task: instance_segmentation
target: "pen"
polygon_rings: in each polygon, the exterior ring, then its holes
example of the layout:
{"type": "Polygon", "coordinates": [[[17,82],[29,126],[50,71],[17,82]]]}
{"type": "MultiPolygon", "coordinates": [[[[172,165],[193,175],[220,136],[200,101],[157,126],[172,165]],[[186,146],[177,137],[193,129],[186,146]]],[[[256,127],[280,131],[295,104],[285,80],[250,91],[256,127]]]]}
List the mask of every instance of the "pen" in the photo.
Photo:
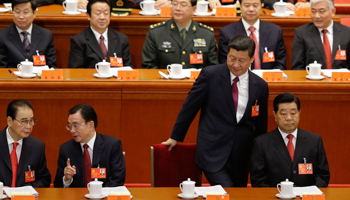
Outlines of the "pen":
{"type": "Polygon", "coordinates": [[[12,70],[8,69],[10,70],[8,70],[10,74],[14,74],[12,70]]]}
{"type": "Polygon", "coordinates": [[[268,14],[264,9],[263,12],[265,15],[269,15],[268,14]]]}

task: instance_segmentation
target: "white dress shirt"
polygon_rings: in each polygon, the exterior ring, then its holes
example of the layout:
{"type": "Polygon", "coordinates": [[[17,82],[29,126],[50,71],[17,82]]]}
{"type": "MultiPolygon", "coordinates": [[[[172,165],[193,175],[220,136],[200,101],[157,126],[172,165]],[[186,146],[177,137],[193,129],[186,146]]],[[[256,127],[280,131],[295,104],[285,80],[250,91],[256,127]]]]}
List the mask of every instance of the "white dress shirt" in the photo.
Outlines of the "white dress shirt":
{"type": "Polygon", "coordinates": [[[20,33],[24,31],[28,32],[27,39],[31,45],[31,40],[32,30],[33,24],[31,24],[29,28],[27,30],[23,30],[19,29],[16,25],[16,28],[18,32],[22,42],[23,43],[24,38],[23,34],[20,33]]]}
{"type": "Polygon", "coordinates": [[[7,139],[9,150],[9,152],[10,156],[13,149],[13,143],[15,142],[19,143],[18,144],[16,149],[17,159],[18,164],[20,159],[21,154],[21,150],[23,145],[23,139],[17,140],[19,141],[14,141],[14,140],[9,133],[9,127],[7,127],[6,132],[7,139]]]}
{"type": "MultiPolygon", "coordinates": [[[[331,52],[333,52],[333,32],[334,34],[333,29],[333,21],[332,19],[330,26],[329,25],[326,29],[328,30],[327,34],[326,34],[331,48],[331,52]]],[[[323,45],[324,37],[323,39],[323,34],[322,30],[325,30],[322,28],[318,28],[320,35],[322,43],[323,45]]]]}
{"type": "MultiPolygon", "coordinates": [[[[237,82],[238,94],[238,99],[236,117],[237,123],[240,121],[243,116],[246,109],[249,97],[249,80],[248,69],[247,72],[240,76],[239,77],[239,81],[237,82]]],[[[234,78],[236,78],[236,76],[231,73],[230,71],[231,85],[232,86],[234,78]]]]}
{"type": "MultiPolygon", "coordinates": [[[[286,146],[287,146],[288,142],[289,142],[289,138],[286,137],[289,135],[289,134],[282,131],[281,130],[278,126],[278,130],[279,130],[284,141],[286,146]]],[[[294,148],[294,150],[296,149],[296,145],[297,133],[298,127],[294,132],[290,133],[294,136],[292,139],[293,144],[294,148]]]]}
{"type": "Polygon", "coordinates": [[[100,42],[100,36],[103,35],[104,39],[104,43],[106,47],[108,53],[108,36],[107,31],[108,33],[108,27],[105,32],[101,34],[96,31],[90,26],[91,29],[95,36],[98,43],[100,42]]]}
{"type": "Polygon", "coordinates": [[[260,19],[259,19],[252,25],[251,25],[242,18],[242,22],[245,30],[246,30],[246,31],[248,37],[251,33],[252,32],[248,29],[252,26],[256,28],[255,29],[254,33],[256,37],[257,41],[258,49],[259,47],[259,35],[260,23],[260,19]]]}

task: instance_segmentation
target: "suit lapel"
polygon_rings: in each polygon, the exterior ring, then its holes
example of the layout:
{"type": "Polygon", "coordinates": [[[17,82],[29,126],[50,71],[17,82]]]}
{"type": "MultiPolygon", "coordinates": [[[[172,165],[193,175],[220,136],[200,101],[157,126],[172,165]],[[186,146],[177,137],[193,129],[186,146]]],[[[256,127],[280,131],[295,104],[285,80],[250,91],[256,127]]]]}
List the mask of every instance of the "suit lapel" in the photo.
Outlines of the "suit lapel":
{"type": "Polygon", "coordinates": [[[245,35],[250,36],[248,35],[247,35],[247,31],[245,29],[243,25],[242,19],[241,19],[237,22],[237,26],[235,26],[235,28],[236,32],[235,30],[236,35],[245,35]]]}
{"type": "Polygon", "coordinates": [[[281,135],[281,134],[278,129],[276,129],[270,134],[273,134],[274,146],[283,158],[288,165],[289,166],[293,165],[292,164],[292,161],[290,155],[283,139],[281,135]]]}
{"type": "Polygon", "coordinates": [[[110,57],[114,57],[114,53],[116,53],[117,55],[117,57],[122,57],[122,55],[118,55],[117,51],[118,45],[119,47],[118,41],[118,39],[117,35],[113,34],[111,30],[109,28],[108,31],[108,51],[107,53],[108,57],[108,61],[110,57]]]}
{"type": "Polygon", "coordinates": [[[31,149],[31,145],[27,140],[29,139],[25,138],[23,140],[21,154],[18,166],[17,175],[17,177],[20,177],[19,174],[24,174],[26,170],[27,171],[29,170],[28,166],[25,165],[30,157],[31,153],[32,153],[30,149],[31,149]]]}
{"type": "Polygon", "coordinates": [[[11,160],[9,151],[8,144],[6,136],[6,129],[5,129],[0,132],[0,154],[1,158],[9,169],[11,171],[12,171],[11,160]]]}
{"type": "Polygon", "coordinates": [[[169,22],[171,32],[170,34],[171,36],[180,47],[182,47],[182,43],[183,43],[182,39],[176,24],[172,19],[170,24],[169,22]]]}
{"type": "Polygon", "coordinates": [[[333,22],[333,46],[332,50],[333,48],[332,57],[332,62],[333,64],[336,53],[339,48],[340,43],[342,34],[342,29],[340,28],[339,27],[337,23],[333,22]]]}
{"type": "Polygon", "coordinates": [[[320,36],[320,32],[319,32],[317,27],[315,26],[311,26],[310,31],[309,29],[310,33],[311,34],[309,34],[311,38],[311,39],[316,47],[316,48],[321,56],[323,60],[324,63],[328,63],[326,61],[325,54],[322,41],[320,36]]]}
{"type": "Polygon", "coordinates": [[[31,36],[30,51],[29,55],[31,56],[32,55],[36,55],[36,52],[34,51],[38,50],[37,47],[40,41],[41,35],[41,34],[40,30],[36,27],[37,26],[33,24],[32,32],[31,36]]]}
{"type": "Polygon", "coordinates": [[[253,73],[249,70],[248,69],[248,74],[249,84],[248,88],[249,96],[248,100],[244,114],[241,119],[240,122],[242,121],[246,121],[243,119],[249,118],[251,113],[250,114],[250,109],[249,107],[254,104],[257,99],[256,98],[256,90],[257,88],[256,83],[257,85],[256,80],[252,74],[253,73]]]}
{"type": "Polygon", "coordinates": [[[220,74],[221,80],[220,82],[221,88],[223,91],[223,93],[231,111],[235,122],[235,124],[237,124],[236,117],[232,93],[232,89],[230,77],[230,72],[227,66],[227,64],[224,64],[220,74]]]}
{"type": "Polygon", "coordinates": [[[27,58],[27,54],[26,53],[22,42],[18,32],[15,25],[13,23],[12,26],[9,36],[9,38],[10,40],[22,55],[26,58],[27,58]]]}
{"type": "Polygon", "coordinates": [[[97,41],[95,36],[91,29],[92,28],[88,28],[85,33],[86,40],[88,45],[92,51],[93,51],[98,55],[101,60],[101,62],[104,58],[103,53],[99,44],[97,41]]]}
{"type": "MultiPolygon", "coordinates": [[[[267,43],[270,36],[271,31],[270,33],[269,25],[267,23],[263,23],[260,19],[259,36],[259,53],[260,59],[261,61],[263,57],[263,53],[265,52],[264,48],[268,46],[266,43],[267,43]]],[[[266,50],[270,51],[269,49],[266,50]]]]}
{"type": "MultiPolygon", "coordinates": [[[[93,168],[98,166],[100,162],[100,158],[103,153],[104,148],[103,147],[103,142],[102,138],[100,134],[96,134],[96,138],[93,151],[93,157],[92,166],[93,168]]],[[[106,166],[102,166],[100,167],[104,167],[106,166]]]]}
{"type": "Polygon", "coordinates": [[[295,150],[294,157],[293,167],[295,167],[302,158],[301,157],[306,145],[307,145],[306,139],[307,139],[305,134],[304,133],[301,129],[298,129],[297,132],[297,137],[295,150]]]}

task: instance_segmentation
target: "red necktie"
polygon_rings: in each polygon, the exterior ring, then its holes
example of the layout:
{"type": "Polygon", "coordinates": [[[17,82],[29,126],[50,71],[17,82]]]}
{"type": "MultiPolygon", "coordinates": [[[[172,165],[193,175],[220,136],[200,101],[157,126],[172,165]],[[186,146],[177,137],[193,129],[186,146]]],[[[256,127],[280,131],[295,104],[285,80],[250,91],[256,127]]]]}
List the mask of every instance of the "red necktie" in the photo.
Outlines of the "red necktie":
{"type": "Polygon", "coordinates": [[[292,140],[293,142],[293,136],[294,135],[290,134],[288,135],[287,136],[287,137],[289,140],[287,144],[287,148],[291,157],[291,158],[293,162],[294,156],[294,146],[292,140]]]}
{"type": "Polygon", "coordinates": [[[16,150],[18,143],[16,142],[13,143],[13,148],[10,155],[11,159],[12,171],[12,183],[11,187],[15,187],[16,185],[17,172],[18,166],[18,162],[17,157],[16,150]]]}
{"type": "Polygon", "coordinates": [[[254,60],[255,62],[254,69],[261,69],[260,64],[259,49],[259,47],[255,34],[254,35],[255,27],[251,26],[250,28],[249,26],[249,29],[251,32],[249,36],[249,37],[253,39],[255,43],[255,47],[254,60]]]}
{"type": "Polygon", "coordinates": [[[100,36],[100,40],[99,44],[103,53],[105,60],[106,62],[107,60],[107,51],[106,47],[104,43],[104,39],[103,35],[100,36]]]}
{"type": "Polygon", "coordinates": [[[238,76],[237,78],[236,76],[233,81],[234,81],[232,85],[232,94],[235,108],[236,114],[237,112],[238,96],[238,90],[237,83],[239,80],[238,76]]]}
{"type": "Polygon", "coordinates": [[[326,35],[328,31],[327,29],[324,29],[322,30],[323,34],[323,45],[326,58],[326,68],[328,69],[332,69],[332,55],[329,41],[327,35],[326,35]]]}
{"type": "Polygon", "coordinates": [[[88,151],[88,147],[90,147],[86,144],[83,145],[84,149],[83,157],[84,161],[84,168],[85,180],[85,184],[84,184],[86,188],[87,184],[91,181],[91,162],[90,155],[88,151]]]}

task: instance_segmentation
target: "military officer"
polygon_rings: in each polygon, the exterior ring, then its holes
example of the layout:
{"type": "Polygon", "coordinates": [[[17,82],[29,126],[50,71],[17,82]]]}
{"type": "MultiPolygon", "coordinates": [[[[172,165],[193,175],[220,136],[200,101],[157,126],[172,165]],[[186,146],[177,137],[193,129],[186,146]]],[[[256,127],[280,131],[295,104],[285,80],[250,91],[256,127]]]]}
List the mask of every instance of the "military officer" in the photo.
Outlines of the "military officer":
{"type": "Polygon", "coordinates": [[[142,68],[166,68],[167,65],[175,63],[182,64],[184,68],[202,68],[206,66],[218,64],[217,51],[217,46],[213,28],[191,20],[197,0],[173,0],[171,11],[172,19],[167,21],[151,25],[144,44],[142,55],[142,68]]]}

